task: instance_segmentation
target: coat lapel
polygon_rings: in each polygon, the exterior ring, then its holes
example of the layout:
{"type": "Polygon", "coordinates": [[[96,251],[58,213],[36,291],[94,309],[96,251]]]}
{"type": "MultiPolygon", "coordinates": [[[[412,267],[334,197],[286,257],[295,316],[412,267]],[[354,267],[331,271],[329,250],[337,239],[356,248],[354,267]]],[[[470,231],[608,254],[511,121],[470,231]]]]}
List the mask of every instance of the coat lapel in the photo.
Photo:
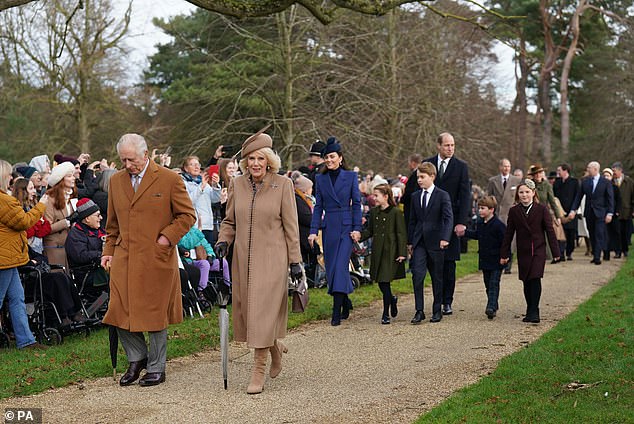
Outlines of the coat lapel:
{"type": "Polygon", "coordinates": [[[341,170],[335,182],[335,184],[333,187],[331,176],[327,173],[323,174],[326,181],[325,184],[329,193],[332,198],[340,207],[342,206],[337,194],[336,188],[341,186],[343,184],[343,180],[346,176],[343,170],[341,170]]]}
{"type": "Polygon", "coordinates": [[[143,194],[154,182],[157,178],[158,170],[157,166],[154,162],[150,160],[148,167],[146,171],[136,192],[132,191],[131,181],[129,185],[133,195],[131,205],[133,205],[143,194]]]}

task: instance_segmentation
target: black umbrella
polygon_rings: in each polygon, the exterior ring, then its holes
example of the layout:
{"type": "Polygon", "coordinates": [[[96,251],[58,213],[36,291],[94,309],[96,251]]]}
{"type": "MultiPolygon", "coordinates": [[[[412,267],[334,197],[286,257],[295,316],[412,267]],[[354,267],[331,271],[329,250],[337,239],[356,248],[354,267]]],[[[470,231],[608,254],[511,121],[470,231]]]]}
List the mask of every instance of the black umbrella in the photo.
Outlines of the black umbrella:
{"type": "Polygon", "coordinates": [[[113,380],[116,381],[117,374],[116,373],[117,362],[118,340],[118,333],[116,327],[112,326],[109,326],[109,341],[110,357],[113,370],[113,380]]]}

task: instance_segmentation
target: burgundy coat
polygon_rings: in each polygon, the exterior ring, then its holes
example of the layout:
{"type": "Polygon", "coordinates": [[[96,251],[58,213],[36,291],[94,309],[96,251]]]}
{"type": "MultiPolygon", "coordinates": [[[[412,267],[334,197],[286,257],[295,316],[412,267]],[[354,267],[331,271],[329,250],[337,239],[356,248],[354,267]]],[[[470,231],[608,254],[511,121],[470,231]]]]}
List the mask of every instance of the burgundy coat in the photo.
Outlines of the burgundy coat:
{"type": "Polygon", "coordinates": [[[519,279],[523,281],[543,277],[545,263],[547,258],[545,234],[547,234],[550,247],[554,257],[559,257],[560,253],[550,214],[546,206],[538,203],[534,203],[527,216],[520,204],[513,206],[509,211],[506,230],[500,253],[502,258],[509,258],[511,245],[514,235],[516,236],[519,273],[519,279]]]}

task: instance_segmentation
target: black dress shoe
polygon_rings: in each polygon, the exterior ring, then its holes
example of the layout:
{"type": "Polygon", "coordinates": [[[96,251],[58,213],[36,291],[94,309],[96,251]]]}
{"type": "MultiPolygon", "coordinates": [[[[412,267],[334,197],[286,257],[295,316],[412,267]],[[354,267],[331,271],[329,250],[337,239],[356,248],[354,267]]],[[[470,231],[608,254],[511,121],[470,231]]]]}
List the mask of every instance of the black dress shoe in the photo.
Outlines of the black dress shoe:
{"type": "Polygon", "coordinates": [[[412,324],[420,324],[422,320],[426,319],[425,318],[425,314],[421,311],[416,311],[415,315],[414,316],[411,321],[412,324]]]}
{"type": "Polygon", "coordinates": [[[447,304],[448,305],[443,305],[442,312],[443,315],[452,315],[453,311],[451,307],[451,305],[447,304]]]}
{"type": "Polygon", "coordinates": [[[521,321],[528,323],[540,323],[540,318],[538,317],[533,317],[527,316],[521,321]]]}
{"type": "Polygon", "coordinates": [[[144,387],[149,386],[154,386],[165,382],[165,372],[159,372],[153,373],[147,372],[139,381],[139,385],[144,387]]]}
{"type": "Polygon", "coordinates": [[[435,323],[440,322],[442,318],[442,313],[440,312],[438,312],[433,314],[431,320],[430,318],[430,322],[435,323]]]}
{"type": "Polygon", "coordinates": [[[349,318],[349,314],[353,307],[351,300],[346,296],[346,297],[343,302],[341,314],[341,320],[344,320],[349,318]]]}
{"type": "Polygon", "coordinates": [[[128,386],[134,383],[139,377],[142,370],[147,368],[147,358],[143,359],[144,360],[130,362],[127,370],[121,378],[119,382],[121,386],[128,386]]]}
{"type": "Polygon", "coordinates": [[[572,261],[573,260],[572,256],[567,256],[567,261],[572,261]]]}
{"type": "Polygon", "coordinates": [[[494,318],[496,315],[496,314],[495,310],[491,309],[487,309],[486,308],[485,313],[490,320],[494,318]]]}
{"type": "Polygon", "coordinates": [[[621,253],[616,253],[618,254],[615,254],[614,258],[616,259],[620,259],[621,257],[621,253]]]}
{"type": "Polygon", "coordinates": [[[341,324],[341,320],[339,319],[333,318],[331,321],[331,326],[339,326],[341,324]]]}
{"type": "Polygon", "coordinates": [[[381,324],[384,325],[390,324],[390,319],[387,315],[383,315],[381,320],[381,324]]]}
{"type": "Polygon", "coordinates": [[[398,313],[398,309],[397,305],[398,299],[396,296],[393,296],[391,301],[390,310],[390,314],[392,318],[397,317],[398,313]]]}

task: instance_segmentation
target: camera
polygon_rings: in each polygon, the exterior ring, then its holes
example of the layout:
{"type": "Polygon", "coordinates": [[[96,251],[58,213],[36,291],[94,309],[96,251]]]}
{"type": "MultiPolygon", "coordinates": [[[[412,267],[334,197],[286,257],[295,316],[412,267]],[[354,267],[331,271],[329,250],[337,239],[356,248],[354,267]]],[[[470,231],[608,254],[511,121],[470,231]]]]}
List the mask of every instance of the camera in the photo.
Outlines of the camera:
{"type": "Polygon", "coordinates": [[[223,155],[232,156],[239,148],[239,146],[235,145],[223,145],[222,152],[223,150],[223,155]]]}

